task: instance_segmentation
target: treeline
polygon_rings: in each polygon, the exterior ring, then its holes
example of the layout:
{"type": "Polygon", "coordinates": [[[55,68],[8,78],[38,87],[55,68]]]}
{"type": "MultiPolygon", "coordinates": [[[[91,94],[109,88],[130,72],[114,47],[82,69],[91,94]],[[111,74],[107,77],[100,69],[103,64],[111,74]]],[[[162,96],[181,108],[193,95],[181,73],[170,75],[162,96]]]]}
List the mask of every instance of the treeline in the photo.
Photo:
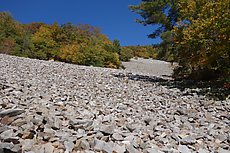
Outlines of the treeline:
{"type": "Polygon", "coordinates": [[[128,55],[133,58],[134,57],[139,57],[148,59],[149,58],[157,59],[158,57],[158,51],[156,47],[155,46],[151,46],[152,45],[148,46],[127,46],[123,47],[126,52],[125,51],[125,55],[128,55]]]}
{"type": "Polygon", "coordinates": [[[6,12],[0,12],[0,53],[45,60],[53,60],[82,65],[89,65],[103,67],[113,68],[117,68],[121,67],[121,61],[129,61],[131,58],[136,57],[162,59],[158,46],[129,46],[121,47],[119,40],[110,41],[108,37],[100,32],[98,28],[88,25],[74,25],[70,23],[64,24],[60,26],[56,23],[50,25],[43,23],[39,23],[39,22],[27,24],[22,24],[14,20],[10,14],[6,12]]]}
{"type": "MultiPolygon", "coordinates": [[[[198,80],[209,80],[216,79],[225,80],[225,82],[230,82],[230,28],[229,29],[230,21],[230,17],[229,0],[168,0],[164,1],[156,0],[143,0],[138,6],[130,6],[131,10],[139,14],[144,18],[137,21],[144,25],[155,25],[159,28],[148,36],[152,38],[159,37],[163,40],[161,44],[157,46],[158,56],[159,57],[165,60],[178,62],[180,66],[174,73],[176,77],[193,79],[198,80]]],[[[230,83],[227,83],[226,86],[230,86],[230,83]]]]}
{"type": "Polygon", "coordinates": [[[66,62],[76,64],[85,65],[89,65],[102,67],[115,68],[120,68],[122,60],[127,61],[132,57],[130,49],[121,47],[118,40],[110,41],[108,37],[100,32],[98,28],[88,25],[74,25],[70,23],[64,24],[60,26],[56,23],[49,25],[44,23],[40,23],[22,24],[14,20],[10,14],[5,12],[0,12],[0,53],[26,57],[39,59],[46,60],[52,60],[66,62]]]}

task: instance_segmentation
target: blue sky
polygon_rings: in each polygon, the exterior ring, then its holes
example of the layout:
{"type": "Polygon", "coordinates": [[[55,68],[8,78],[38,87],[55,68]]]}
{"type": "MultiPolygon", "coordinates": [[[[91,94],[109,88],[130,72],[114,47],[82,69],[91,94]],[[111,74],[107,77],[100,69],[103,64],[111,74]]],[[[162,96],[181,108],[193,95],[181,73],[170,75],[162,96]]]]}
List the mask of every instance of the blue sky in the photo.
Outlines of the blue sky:
{"type": "Polygon", "coordinates": [[[144,26],[140,24],[135,22],[135,19],[141,17],[139,15],[132,12],[128,9],[128,5],[136,5],[142,1],[140,0],[78,0],[21,0],[16,2],[15,0],[1,0],[0,11],[7,11],[11,13],[14,18],[21,23],[42,22],[50,24],[57,22],[60,24],[70,22],[74,24],[89,24],[97,27],[101,29],[102,33],[106,34],[111,40],[118,39],[123,46],[130,45],[149,45],[159,43],[160,39],[151,39],[146,36],[154,30],[154,26],[144,26]]]}

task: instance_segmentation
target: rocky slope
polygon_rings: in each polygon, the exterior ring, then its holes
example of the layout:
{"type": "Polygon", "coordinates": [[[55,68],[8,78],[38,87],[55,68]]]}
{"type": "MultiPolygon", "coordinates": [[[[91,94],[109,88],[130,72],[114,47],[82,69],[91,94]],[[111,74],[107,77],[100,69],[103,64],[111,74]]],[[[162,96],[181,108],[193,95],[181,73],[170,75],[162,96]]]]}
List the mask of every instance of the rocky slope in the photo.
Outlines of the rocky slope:
{"type": "Polygon", "coordinates": [[[150,59],[136,58],[138,59],[133,58],[128,62],[124,62],[122,63],[125,67],[127,71],[135,73],[149,75],[166,76],[171,76],[173,72],[172,67],[172,66],[176,66],[178,64],[171,65],[171,63],[163,61],[150,59]]]}
{"type": "Polygon", "coordinates": [[[174,153],[184,153],[197,152],[201,153],[210,152],[228,153],[230,149],[229,145],[230,141],[230,100],[220,101],[209,100],[205,97],[192,93],[188,94],[189,91],[181,91],[175,88],[170,89],[166,86],[162,86],[157,83],[158,78],[154,77],[152,81],[140,80],[138,75],[133,75],[126,71],[80,66],[49,61],[44,61],[13,57],[0,54],[0,152],[59,153],[65,152],[94,153],[94,152],[117,153],[159,153],[163,152],[174,153]]]}

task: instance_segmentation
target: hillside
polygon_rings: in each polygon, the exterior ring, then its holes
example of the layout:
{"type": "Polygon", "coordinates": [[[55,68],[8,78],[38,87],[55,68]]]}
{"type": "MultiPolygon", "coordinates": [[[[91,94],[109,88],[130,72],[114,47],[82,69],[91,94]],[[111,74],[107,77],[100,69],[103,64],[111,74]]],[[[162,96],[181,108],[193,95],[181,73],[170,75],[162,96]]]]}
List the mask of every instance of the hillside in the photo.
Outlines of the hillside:
{"type": "Polygon", "coordinates": [[[217,151],[221,153],[230,151],[229,143],[230,141],[229,133],[230,129],[230,104],[229,100],[221,101],[211,100],[190,90],[181,91],[175,88],[169,88],[158,83],[162,79],[151,76],[148,77],[131,73],[127,70],[122,70],[101,68],[81,66],[51,61],[46,61],[16,57],[0,54],[0,152],[18,152],[63,153],[84,151],[87,153],[100,152],[113,153],[135,153],[142,152],[146,153],[177,152],[187,153],[197,151],[201,153],[217,151]]]}
{"type": "Polygon", "coordinates": [[[128,62],[124,62],[122,63],[127,71],[129,71],[135,73],[140,74],[140,73],[144,75],[160,76],[164,76],[171,77],[171,76],[173,73],[173,67],[177,65],[175,63],[172,67],[171,63],[163,61],[151,59],[136,58],[138,59],[133,58],[128,62]]]}

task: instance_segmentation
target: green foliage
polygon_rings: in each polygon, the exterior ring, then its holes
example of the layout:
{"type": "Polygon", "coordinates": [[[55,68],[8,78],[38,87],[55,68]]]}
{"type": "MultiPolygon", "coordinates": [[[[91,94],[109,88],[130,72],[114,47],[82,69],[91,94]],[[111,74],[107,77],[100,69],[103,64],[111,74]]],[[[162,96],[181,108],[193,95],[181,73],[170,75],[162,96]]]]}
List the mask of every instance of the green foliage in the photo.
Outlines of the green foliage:
{"type": "Polygon", "coordinates": [[[126,61],[124,62],[130,61],[131,58],[135,56],[133,54],[133,50],[131,50],[131,49],[127,47],[123,47],[121,50],[120,55],[120,60],[122,61],[126,61]]]}
{"type": "Polygon", "coordinates": [[[229,43],[230,29],[229,27],[230,23],[230,17],[229,0],[164,0],[166,1],[158,0],[143,0],[138,6],[131,6],[131,9],[142,16],[143,20],[139,22],[145,25],[159,25],[159,28],[150,35],[152,37],[160,36],[163,40],[161,44],[156,47],[158,54],[158,58],[170,61],[175,61],[179,62],[180,67],[175,70],[175,76],[188,77],[195,79],[207,80],[217,78],[228,80],[230,73],[230,47],[229,43]]]}
{"type": "Polygon", "coordinates": [[[132,57],[136,57],[147,58],[145,59],[149,58],[153,58],[156,59],[157,57],[157,53],[158,55],[156,48],[152,46],[127,46],[122,48],[126,50],[124,50],[127,55],[125,56],[130,56],[131,53],[132,55],[132,57]],[[132,50],[132,54],[131,52],[132,50]]]}
{"type": "Polygon", "coordinates": [[[158,27],[153,33],[149,35],[149,37],[154,38],[161,35],[163,33],[172,29],[178,17],[177,0],[142,0],[142,1],[139,5],[135,6],[130,6],[130,9],[135,12],[141,15],[142,18],[143,16],[143,20],[138,19],[137,22],[138,22],[144,25],[157,25],[158,27]]]}
{"type": "Polygon", "coordinates": [[[161,36],[162,41],[159,45],[155,45],[157,52],[157,59],[159,59],[167,61],[174,61],[176,60],[176,56],[174,56],[175,48],[175,46],[173,40],[173,35],[171,31],[168,31],[161,34],[161,36]]]}
{"type": "Polygon", "coordinates": [[[114,39],[113,44],[114,48],[113,46],[114,51],[120,55],[121,55],[121,48],[119,40],[115,40],[114,39]]]}
{"type": "MultiPolygon", "coordinates": [[[[143,19],[143,20],[138,19],[137,22],[138,22],[146,26],[147,25],[153,25],[158,28],[151,34],[148,36],[151,38],[161,37],[162,41],[162,43],[155,48],[154,52],[158,52],[154,54],[153,58],[156,58],[168,61],[175,61],[174,50],[175,47],[173,39],[173,35],[171,31],[175,25],[177,20],[180,16],[179,12],[178,11],[178,0],[163,0],[165,1],[159,0],[142,0],[142,1],[139,5],[135,6],[130,6],[130,9],[135,12],[139,14],[140,14],[143,19]]],[[[141,55],[137,55],[142,57],[149,58],[149,55],[145,53],[147,52],[142,52],[141,55]]]]}
{"type": "Polygon", "coordinates": [[[98,28],[88,25],[83,25],[81,24],[76,26],[70,23],[65,24],[60,27],[56,22],[52,25],[48,25],[43,23],[34,23],[23,25],[15,21],[14,20],[9,13],[2,12],[4,13],[0,13],[0,53],[12,54],[13,55],[35,58],[47,60],[55,60],[84,65],[88,65],[104,67],[115,68],[119,68],[121,63],[119,58],[121,47],[118,40],[114,42],[114,44],[110,41],[106,35],[100,33],[100,31],[98,28]]]}
{"type": "Polygon", "coordinates": [[[33,34],[37,32],[41,26],[44,26],[46,24],[39,22],[35,22],[28,24],[24,25],[24,29],[29,33],[33,34]]]}
{"type": "Polygon", "coordinates": [[[182,70],[180,71],[182,75],[188,75],[193,78],[198,79],[209,79],[219,77],[230,76],[230,49],[229,40],[230,32],[229,28],[230,20],[229,0],[218,0],[214,1],[210,0],[208,2],[204,0],[194,1],[196,0],[189,0],[185,1],[179,0],[180,13],[182,14],[182,18],[188,22],[183,22],[182,19],[178,21],[178,26],[175,26],[173,31],[175,35],[175,39],[177,48],[177,54],[178,60],[182,70]]]}
{"type": "Polygon", "coordinates": [[[12,54],[16,52],[20,51],[20,47],[23,43],[24,34],[24,30],[21,24],[18,23],[14,21],[10,14],[5,12],[0,12],[0,53],[12,54]]]}
{"type": "Polygon", "coordinates": [[[104,66],[105,55],[104,50],[99,50],[101,49],[96,47],[98,46],[85,46],[80,49],[80,52],[82,52],[82,56],[79,56],[84,58],[79,58],[78,63],[79,64],[84,65],[88,65],[88,66],[92,65],[95,66],[104,67],[105,65],[104,66]]]}
{"type": "Polygon", "coordinates": [[[34,45],[35,51],[34,49],[35,54],[35,58],[43,59],[47,59],[46,60],[54,58],[54,56],[55,56],[59,46],[57,42],[55,40],[54,35],[56,28],[55,30],[55,25],[51,26],[45,25],[39,28],[38,31],[33,34],[31,39],[34,45]]]}

